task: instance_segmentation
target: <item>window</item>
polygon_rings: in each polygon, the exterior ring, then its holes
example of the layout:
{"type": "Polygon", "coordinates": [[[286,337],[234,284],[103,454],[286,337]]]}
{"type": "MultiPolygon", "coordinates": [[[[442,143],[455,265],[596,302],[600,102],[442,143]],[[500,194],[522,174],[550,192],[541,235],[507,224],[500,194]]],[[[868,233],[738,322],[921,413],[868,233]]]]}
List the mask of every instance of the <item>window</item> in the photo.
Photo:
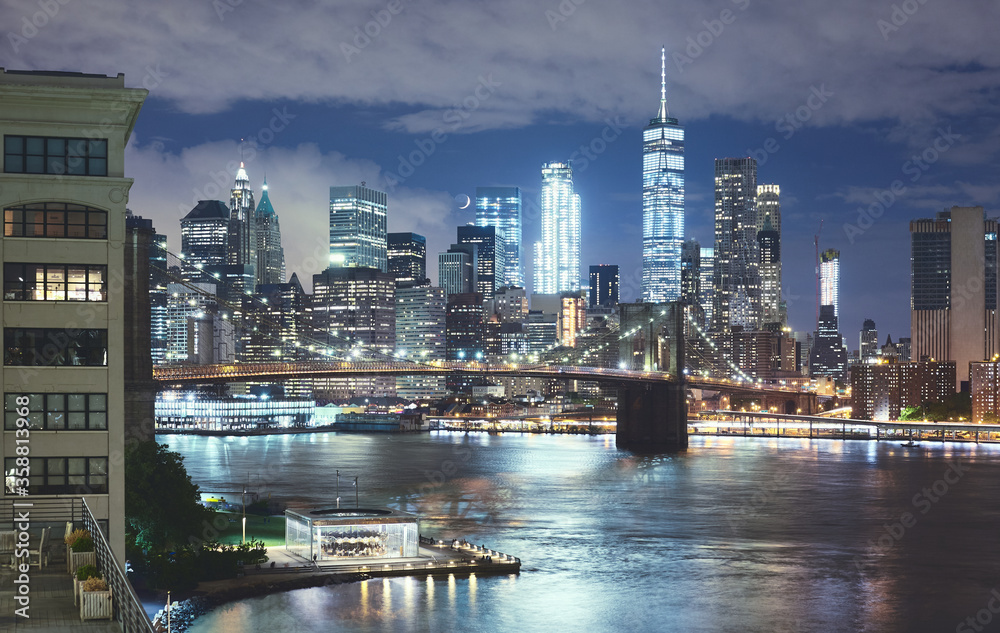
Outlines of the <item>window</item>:
{"type": "Polygon", "coordinates": [[[102,302],[107,300],[107,267],[103,265],[45,264],[4,263],[4,300],[13,301],[81,301],[102,302]]]}
{"type": "Polygon", "coordinates": [[[108,490],[108,457],[60,457],[28,458],[28,466],[19,465],[16,457],[7,457],[4,461],[5,485],[5,494],[9,495],[18,494],[17,489],[22,487],[24,477],[28,480],[28,495],[77,494],[106,494],[108,490]]]}
{"type": "Polygon", "coordinates": [[[107,239],[107,212],[78,204],[46,202],[4,208],[4,237],[41,237],[58,238],[107,239]]]}
{"type": "Polygon", "coordinates": [[[4,173],[15,173],[96,176],[107,176],[107,139],[66,138],[4,135],[4,173]]]}
{"type": "Polygon", "coordinates": [[[32,430],[107,430],[107,393],[72,393],[34,394],[6,393],[4,399],[4,430],[15,430],[22,427],[32,430]],[[27,398],[27,415],[19,415],[18,409],[22,409],[21,414],[26,406],[18,406],[17,402],[19,398],[27,398]],[[28,426],[17,427],[18,418],[27,418],[28,426]]]}
{"type": "Polygon", "coordinates": [[[107,356],[108,337],[106,329],[34,328],[4,328],[4,364],[8,366],[107,366],[107,356]]]}

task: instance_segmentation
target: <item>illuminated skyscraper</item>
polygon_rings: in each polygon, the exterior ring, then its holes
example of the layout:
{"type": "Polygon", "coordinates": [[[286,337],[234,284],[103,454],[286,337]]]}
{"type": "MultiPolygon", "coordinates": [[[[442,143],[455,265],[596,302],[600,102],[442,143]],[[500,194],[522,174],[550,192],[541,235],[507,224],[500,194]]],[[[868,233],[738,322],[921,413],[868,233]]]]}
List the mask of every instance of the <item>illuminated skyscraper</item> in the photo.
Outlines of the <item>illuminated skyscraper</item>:
{"type": "Polygon", "coordinates": [[[604,307],[617,307],[619,300],[620,274],[618,265],[591,265],[589,269],[590,292],[589,297],[589,308],[604,307]]]}
{"type": "Polygon", "coordinates": [[[829,249],[821,253],[820,284],[820,305],[832,305],[834,309],[834,315],[839,317],[839,280],[840,252],[833,249],[829,249]]]}
{"type": "Polygon", "coordinates": [[[643,245],[642,302],[661,303],[677,300],[681,294],[681,252],[684,236],[684,130],[676,118],[670,118],[666,104],[665,47],[661,52],[661,97],[659,111],[643,131],[643,245]]]}
{"type": "Polygon", "coordinates": [[[254,195],[243,162],[241,161],[233,189],[231,190],[228,245],[228,264],[251,266],[256,270],[257,248],[254,195]]]}
{"type": "Polygon", "coordinates": [[[749,330],[758,329],[760,320],[760,286],[756,196],[757,192],[757,161],[752,158],[725,158],[715,160],[715,255],[713,284],[715,293],[712,315],[713,328],[720,331],[737,325],[749,330]]]}
{"type": "Polygon", "coordinates": [[[542,241],[536,244],[535,253],[534,294],[554,294],[579,291],[580,286],[581,216],[581,204],[579,195],[573,192],[573,173],[570,163],[543,163],[541,201],[542,241]]]}
{"type": "Polygon", "coordinates": [[[272,285],[285,283],[285,264],[278,217],[269,199],[266,178],[262,186],[262,196],[255,213],[257,262],[256,267],[256,285],[272,285]]]}
{"type": "Polygon", "coordinates": [[[711,324],[712,320],[715,291],[714,290],[714,248],[701,247],[700,252],[700,270],[699,301],[704,313],[704,324],[711,324]]]}
{"type": "Polygon", "coordinates": [[[501,229],[493,225],[481,226],[466,225],[457,227],[457,243],[472,245],[476,248],[476,283],[473,290],[483,295],[485,301],[492,301],[496,291],[503,287],[503,277],[505,269],[505,240],[501,229]]]}
{"type": "Polygon", "coordinates": [[[387,194],[367,187],[363,183],[359,186],[334,186],[330,188],[330,264],[334,267],[369,267],[387,273],[387,194]]]}
{"type": "Polygon", "coordinates": [[[781,253],[779,231],[772,225],[770,216],[766,216],[762,228],[758,233],[759,265],[761,285],[761,324],[781,323],[781,314],[779,309],[781,297],[781,253]]]}
{"type": "Polygon", "coordinates": [[[387,233],[387,249],[388,272],[395,277],[397,288],[423,284],[426,279],[426,238],[422,235],[410,232],[387,233]]]}
{"type": "Polygon", "coordinates": [[[524,277],[521,250],[522,224],[521,219],[521,193],[519,187],[476,187],[476,225],[481,226],[495,226],[503,233],[505,263],[499,287],[507,286],[524,287],[524,277]]]}

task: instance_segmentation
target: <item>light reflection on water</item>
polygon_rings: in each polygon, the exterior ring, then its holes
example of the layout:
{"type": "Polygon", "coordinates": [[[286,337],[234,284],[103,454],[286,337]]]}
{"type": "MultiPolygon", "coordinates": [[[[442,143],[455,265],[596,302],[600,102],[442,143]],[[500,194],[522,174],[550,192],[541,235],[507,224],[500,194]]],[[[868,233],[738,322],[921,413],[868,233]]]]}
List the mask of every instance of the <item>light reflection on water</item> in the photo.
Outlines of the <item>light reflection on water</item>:
{"type": "Polygon", "coordinates": [[[1000,476],[998,447],[959,444],[927,445],[917,452],[889,443],[763,438],[695,437],[683,454],[641,457],[617,451],[611,437],[441,434],[396,436],[330,434],[241,438],[160,437],[185,456],[189,473],[205,492],[237,492],[247,478],[263,492],[292,503],[329,504],[334,496],[336,468],[348,482],[360,477],[362,505],[391,505],[420,512],[424,535],[464,538],[520,557],[525,564],[521,576],[428,579],[392,578],[278,594],[223,607],[199,620],[192,632],[257,630],[298,631],[630,631],[949,631],[987,605],[992,587],[1000,586],[1000,476]],[[970,469],[922,515],[912,497],[940,479],[956,459],[970,469]],[[914,513],[917,523],[883,550],[868,550],[904,512],[914,513]]]}

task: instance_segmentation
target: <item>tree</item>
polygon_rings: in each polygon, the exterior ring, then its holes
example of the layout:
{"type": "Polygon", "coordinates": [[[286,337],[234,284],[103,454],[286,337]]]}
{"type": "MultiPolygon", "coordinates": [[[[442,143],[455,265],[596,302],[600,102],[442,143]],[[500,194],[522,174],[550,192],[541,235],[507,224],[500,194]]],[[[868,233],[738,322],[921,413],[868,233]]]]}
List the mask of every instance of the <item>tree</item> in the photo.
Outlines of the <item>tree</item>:
{"type": "Polygon", "coordinates": [[[186,545],[191,537],[202,535],[206,520],[210,525],[213,513],[199,504],[199,487],[193,483],[183,464],[183,456],[168,450],[168,446],[150,440],[135,443],[128,447],[125,454],[125,505],[126,535],[141,548],[161,550],[186,545]]]}

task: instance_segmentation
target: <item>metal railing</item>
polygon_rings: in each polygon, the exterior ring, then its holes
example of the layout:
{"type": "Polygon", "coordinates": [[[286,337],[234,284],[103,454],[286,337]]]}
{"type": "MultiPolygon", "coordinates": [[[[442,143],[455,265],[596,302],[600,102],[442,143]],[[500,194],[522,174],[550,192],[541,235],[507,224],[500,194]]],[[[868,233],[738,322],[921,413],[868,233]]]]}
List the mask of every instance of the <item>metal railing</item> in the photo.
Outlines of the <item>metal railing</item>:
{"type": "MultiPolygon", "coordinates": [[[[22,511],[26,508],[15,508],[14,503],[21,501],[28,501],[32,503],[30,510],[32,525],[37,525],[47,523],[55,524],[69,522],[77,524],[83,521],[84,509],[81,497],[65,498],[6,497],[0,500],[0,529],[12,526],[17,516],[18,510],[22,511]]],[[[53,535],[54,540],[62,541],[62,531],[55,534],[54,530],[53,535]]]]}
{"type": "Polygon", "coordinates": [[[136,595],[120,564],[114,556],[103,531],[87,505],[85,499],[81,498],[83,513],[82,520],[84,528],[89,531],[93,539],[99,568],[111,589],[113,605],[113,617],[121,626],[123,633],[155,633],[153,626],[140,601],[136,595]]]}

